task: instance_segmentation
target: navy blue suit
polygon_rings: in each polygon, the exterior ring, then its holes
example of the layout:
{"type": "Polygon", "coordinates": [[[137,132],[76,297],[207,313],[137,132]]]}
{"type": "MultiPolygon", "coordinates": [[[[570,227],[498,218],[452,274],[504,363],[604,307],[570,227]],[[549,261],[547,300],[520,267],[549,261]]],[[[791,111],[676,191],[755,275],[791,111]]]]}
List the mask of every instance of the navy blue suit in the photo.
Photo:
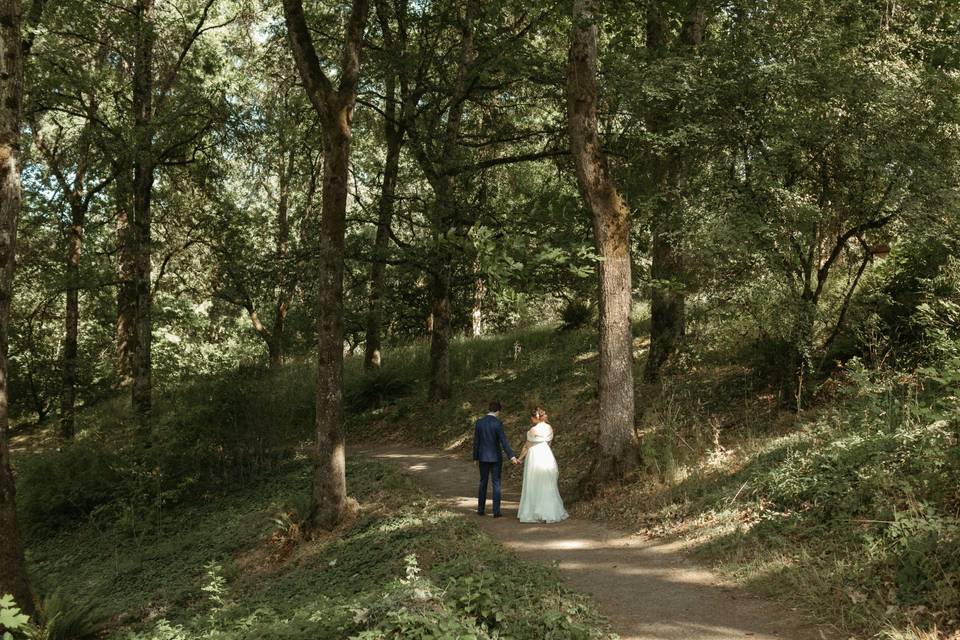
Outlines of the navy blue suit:
{"type": "Polygon", "coordinates": [[[485,509],[488,482],[492,475],[493,493],[493,511],[495,515],[500,514],[501,492],[502,450],[506,452],[511,460],[515,456],[507,440],[503,424],[496,416],[488,414],[476,421],[475,430],[473,459],[479,462],[480,480],[478,495],[478,513],[484,513],[485,509]]]}

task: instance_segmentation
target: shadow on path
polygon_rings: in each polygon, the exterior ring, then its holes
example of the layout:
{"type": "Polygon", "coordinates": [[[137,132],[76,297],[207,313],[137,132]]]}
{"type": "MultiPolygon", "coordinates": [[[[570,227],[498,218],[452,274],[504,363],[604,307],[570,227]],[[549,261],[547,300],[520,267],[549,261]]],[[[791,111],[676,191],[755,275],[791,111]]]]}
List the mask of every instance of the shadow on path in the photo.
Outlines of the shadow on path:
{"type": "Polygon", "coordinates": [[[505,463],[503,518],[475,516],[478,475],[474,464],[445,453],[393,444],[355,447],[351,453],[399,465],[420,479],[421,483],[451,508],[468,514],[485,531],[525,560],[556,565],[570,588],[591,595],[623,640],[697,640],[738,638],[816,640],[832,637],[825,631],[801,622],[797,615],[772,602],[750,596],[739,588],[724,583],[716,576],[684,559],[677,545],[616,532],[594,522],[572,518],[559,524],[521,524],[516,518],[519,497],[515,479],[508,474],[509,463],[505,463]]]}

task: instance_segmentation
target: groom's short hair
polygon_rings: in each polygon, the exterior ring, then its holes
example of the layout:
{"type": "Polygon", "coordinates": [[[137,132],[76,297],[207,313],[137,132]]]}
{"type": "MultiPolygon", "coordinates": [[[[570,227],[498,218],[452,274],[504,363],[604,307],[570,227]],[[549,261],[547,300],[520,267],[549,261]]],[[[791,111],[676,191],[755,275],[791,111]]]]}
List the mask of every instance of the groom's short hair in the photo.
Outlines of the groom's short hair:
{"type": "Polygon", "coordinates": [[[488,408],[489,412],[494,413],[500,412],[502,408],[501,403],[497,400],[493,400],[489,402],[488,408]]]}

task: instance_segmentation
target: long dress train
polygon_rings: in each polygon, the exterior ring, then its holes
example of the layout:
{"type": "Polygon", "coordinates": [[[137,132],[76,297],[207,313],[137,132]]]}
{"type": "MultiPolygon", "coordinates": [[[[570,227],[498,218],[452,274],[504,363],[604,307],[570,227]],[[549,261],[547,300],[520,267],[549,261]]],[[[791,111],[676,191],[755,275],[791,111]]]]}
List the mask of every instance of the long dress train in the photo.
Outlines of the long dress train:
{"type": "Polygon", "coordinates": [[[518,517],[521,522],[529,523],[540,522],[558,522],[568,517],[558,487],[559,468],[549,444],[553,437],[553,429],[548,423],[541,422],[531,428],[527,434],[527,440],[530,444],[524,464],[523,482],[518,517]]]}

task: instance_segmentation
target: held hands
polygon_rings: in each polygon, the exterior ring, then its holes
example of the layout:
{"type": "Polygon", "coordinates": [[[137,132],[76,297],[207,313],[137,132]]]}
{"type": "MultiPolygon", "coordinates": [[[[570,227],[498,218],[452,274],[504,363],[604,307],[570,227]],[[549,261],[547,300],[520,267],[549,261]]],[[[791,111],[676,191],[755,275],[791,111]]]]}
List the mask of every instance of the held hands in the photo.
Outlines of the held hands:
{"type": "Polygon", "coordinates": [[[516,457],[515,456],[511,458],[511,463],[515,465],[520,464],[520,460],[516,457]]]}

